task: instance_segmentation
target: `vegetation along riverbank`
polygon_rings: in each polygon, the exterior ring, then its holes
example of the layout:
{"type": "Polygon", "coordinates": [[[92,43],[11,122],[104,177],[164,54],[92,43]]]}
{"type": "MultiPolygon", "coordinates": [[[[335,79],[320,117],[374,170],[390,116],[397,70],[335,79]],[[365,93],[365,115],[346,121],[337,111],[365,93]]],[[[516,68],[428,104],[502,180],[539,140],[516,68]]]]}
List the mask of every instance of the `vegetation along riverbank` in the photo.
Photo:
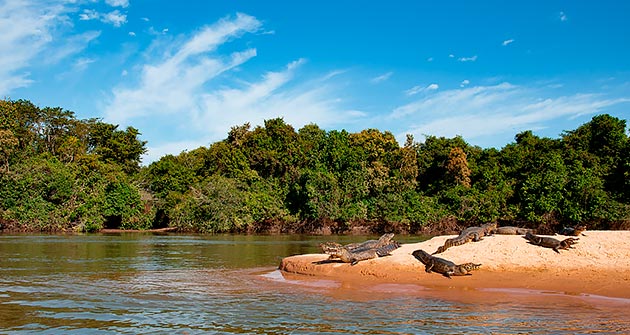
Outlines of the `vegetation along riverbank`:
{"type": "Polygon", "coordinates": [[[419,142],[410,135],[401,146],[390,132],[371,129],[353,133],[342,130],[324,130],[313,123],[296,130],[282,119],[271,119],[252,129],[249,124],[234,126],[223,140],[175,156],[167,155],[144,167],[140,161],[148,143],[140,139],[141,131],[130,126],[125,129],[98,119],[78,120],[72,112],[59,107],[39,107],[26,100],[0,100],[0,231],[98,231],[102,229],[150,229],[171,228],[180,232],[291,233],[380,233],[384,232],[436,234],[460,231],[463,227],[489,222],[535,228],[541,233],[550,233],[563,227],[585,223],[592,229],[624,229],[630,227],[630,142],[625,121],[605,114],[595,116],[577,129],[565,131],[556,138],[540,138],[530,130],[515,134],[515,141],[500,149],[471,146],[461,137],[448,138],[429,136],[419,142]]]}

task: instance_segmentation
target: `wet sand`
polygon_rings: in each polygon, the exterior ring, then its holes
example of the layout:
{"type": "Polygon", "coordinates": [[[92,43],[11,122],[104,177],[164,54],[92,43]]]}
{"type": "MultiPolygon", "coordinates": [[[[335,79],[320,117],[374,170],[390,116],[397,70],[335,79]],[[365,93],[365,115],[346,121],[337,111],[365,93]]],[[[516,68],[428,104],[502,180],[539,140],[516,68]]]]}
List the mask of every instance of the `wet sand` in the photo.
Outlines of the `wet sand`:
{"type": "MultiPolygon", "coordinates": [[[[279,268],[284,277],[292,280],[331,279],[344,283],[395,284],[415,284],[431,289],[528,289],[578,295],[594,295],[630,299],[630,231],[586,231],[574,248],[569,250],[561,250],[559,254],[550,249],[532,245],[518,235],[498,235],[486,237],[481,241],[473,242],[450,248],[444,252],[435,256],[450,260],[458,264],[467,262],[482,263],[481,268],[473,272],[473,276],[460,276],[449,279],[437,273],[426,273],[423,265],[410,254],[415,250],[422,249],[430,253],[434,252],[447,239],[455,236],[439,236],[423,242],[404,244],[389,256],[360,262],[354,266],[339,261],[327,262],[328,254],[310,254],[287,257],[282,260],[279,268]]],[[[567,237],[558,235],[554,238],[562,240],[567,237]]]]}

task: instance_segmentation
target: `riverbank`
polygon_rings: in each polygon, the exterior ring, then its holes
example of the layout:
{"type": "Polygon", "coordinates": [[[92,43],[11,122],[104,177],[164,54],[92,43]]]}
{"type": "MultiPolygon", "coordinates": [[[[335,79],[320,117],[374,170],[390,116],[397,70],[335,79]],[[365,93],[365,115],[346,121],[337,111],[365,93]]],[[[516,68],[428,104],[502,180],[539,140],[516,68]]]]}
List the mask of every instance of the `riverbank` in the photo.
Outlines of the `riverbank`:
{"type": "MultiPolygon", "coordinates": [[[[410,254],[415,250],[422,249],[432,254],[445,240],[455,235],[438,236],[424,242],[404,244],[388,256],[361,262],[353,266],[347,263],[333,262],[317,263],[328,259],[328,254],[310,254],[287,257],[281,261],[279,268],[284,275],[293,279],[320,278],[333,279],[345,282],[364,281],[368,282],[417,284],[429,288],[511,288],[554,291],[569,294],[582,294],[624,298],[630,299],[630,231],[585,231],[586,236],[580,236],[577,244],[571,250],[561,250],[559,254],[550,249],[532,245],[518,235],[498,235],[486,237],[481,242],[473,242],[451,248],[436,256],[453,261],[457,264],[469,262],[481,263],[483,267],[473,272],[473,276],[454,277],[450,280],[436,273],[426,273],[423,265],[410,254]]],[[[561,241],[565,236],[554,236],[561,241]]]]}

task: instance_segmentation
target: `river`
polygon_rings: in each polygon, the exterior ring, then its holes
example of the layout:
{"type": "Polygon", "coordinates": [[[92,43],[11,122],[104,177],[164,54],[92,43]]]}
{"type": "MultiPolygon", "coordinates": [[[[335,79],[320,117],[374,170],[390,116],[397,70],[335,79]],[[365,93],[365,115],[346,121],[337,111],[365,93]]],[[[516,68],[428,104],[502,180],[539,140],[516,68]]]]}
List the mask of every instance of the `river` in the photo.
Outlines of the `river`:
{"type": "MultiPolygon", "coordinates": [[[[317,252],[317,243],[328,240],[359,241],[374,237],[297,236],[191,235],[122,233],[118,234],[58,235],[0,235],[0,334],[566,334],[587,333],[630,334],[630,300],[514,290],[467,290],[453,289],[431,290],[416,285],[345,283],[328,280],[286,278],[276,269],[281,259],[291,255],[317,252]]],[[[401,242],[421,241],[416,237],[403,237],[401,242]]]]}

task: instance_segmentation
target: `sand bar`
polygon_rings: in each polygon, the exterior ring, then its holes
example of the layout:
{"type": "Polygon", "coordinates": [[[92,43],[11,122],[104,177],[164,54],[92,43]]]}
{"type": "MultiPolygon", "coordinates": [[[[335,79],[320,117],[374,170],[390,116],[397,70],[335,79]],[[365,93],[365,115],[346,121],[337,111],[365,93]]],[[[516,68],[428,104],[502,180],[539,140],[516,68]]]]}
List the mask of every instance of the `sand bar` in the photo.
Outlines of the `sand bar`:
{"type": "MultiPolygon", "coordinates": [[[[404,244],[389,256],[360,262],[353,266],[347,263],[333,262],[317,264],[329,257],[324,254],[312,254],[292,256],[283,259],[279,267],[283,275],[294,279],[319,278],[332,279],[344,282],[358,282],[414,284],[430,288],[506,288],[546,290],[571,294],[599,295],[603,296],[630,299],[630,231],[586,231],[574,248],[569,250],[560,250],[559,254],[550,249],[532,245],[519,235],[497,235],[485,237],[482,241],[469,243],[451,248],[436,256],[450,260],[458,264],[467,262],[482,263],[481,269],[474,272],[472,276],[462,276],[449,279],[435,273],[426,273],[423,265],[410,254],[415,250],[422,249],[430,253],[434,252],[447,239],[455,236],[439,236],[423,242],[404,244]]],[[[562,240],[567,237],[558,235],[554,238],[562,240]]]]}

